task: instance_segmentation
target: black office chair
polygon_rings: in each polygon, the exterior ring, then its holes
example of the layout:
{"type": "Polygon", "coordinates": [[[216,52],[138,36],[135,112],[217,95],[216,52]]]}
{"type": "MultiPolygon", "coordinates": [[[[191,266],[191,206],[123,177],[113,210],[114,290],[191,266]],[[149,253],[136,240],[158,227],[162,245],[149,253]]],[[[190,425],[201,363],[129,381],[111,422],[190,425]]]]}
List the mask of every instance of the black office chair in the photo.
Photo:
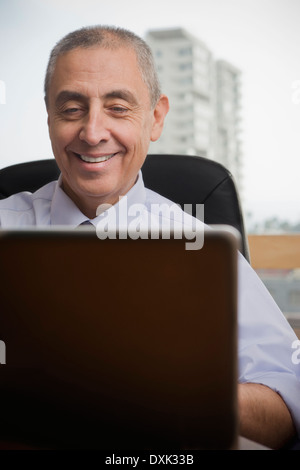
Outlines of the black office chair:
{"type": "MultiPolygon", "coordinates": [[[[218,163],[203,157],[180,155],[148,155],[142,168],[143,177],[146,187],[157,192],[183,207],[186,204],[193,204],[193,215],[196,216],[196,204],[204,204],[204,220],[206,224],[227,224],[236,228],[241,233],[241,252],[249,262],[249,252],[247,239],[245,231],[242,211],[237,190],[231,174],[225,167],[218,163]]],[[[33,192],[45,184],[58,178],[60,172],[54,159],[48,159],[17,164],[0,170],[0,199],[22,191],[28,191],[33,192]]]]}
{"type": "MultiPolygon", "coordinates": [[[[195,204],[205,204],[204,216],[206,224],[228,224],[234,227],[241,233],[242,243],[241,251],[249,261],[249,253],[242,212],[238,194],[231,173],[223,166],[218,163],[202,157],[175,155],[148,155],[142,169],[145,186],[151,189],[179,204],[183,207],[186,204],[193,204],[195,213],[195,204]]],[[[48,159],[13,165],[0,170],[0,200],[14,194],[23,191],[33,192],[49,182],[57,179],[60,173],[54,159],[48,159]]],[[[295,442],[290,443],[285,449],[300,449],[300,440],[295,438],[295,442]]]]}

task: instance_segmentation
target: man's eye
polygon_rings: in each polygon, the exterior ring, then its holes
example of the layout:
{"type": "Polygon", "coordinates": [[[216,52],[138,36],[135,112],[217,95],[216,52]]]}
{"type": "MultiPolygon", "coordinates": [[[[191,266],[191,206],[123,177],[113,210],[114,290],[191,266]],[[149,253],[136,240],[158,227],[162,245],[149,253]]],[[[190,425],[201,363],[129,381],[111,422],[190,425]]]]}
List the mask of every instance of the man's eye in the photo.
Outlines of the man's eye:
{"type": "Polygon", "coordinates": [[[118,114],[126,113],[128,110],[127,108],[119,106],[114,106],[110,108],[111,111],[118,114]]]}
{"type": "Polygon", "coordinates": [[[73,114],[81,110],[78,109],[80,108],[68,108],[63,111],[65,114],[73,114]]]}
{"type": "Polygon", "coordinates": [[[62,109],[61,112],[62,116],[66,119],[77,119],[82,117],[83,109],[79,107],[70,107],[68,108],[62,109]]]}

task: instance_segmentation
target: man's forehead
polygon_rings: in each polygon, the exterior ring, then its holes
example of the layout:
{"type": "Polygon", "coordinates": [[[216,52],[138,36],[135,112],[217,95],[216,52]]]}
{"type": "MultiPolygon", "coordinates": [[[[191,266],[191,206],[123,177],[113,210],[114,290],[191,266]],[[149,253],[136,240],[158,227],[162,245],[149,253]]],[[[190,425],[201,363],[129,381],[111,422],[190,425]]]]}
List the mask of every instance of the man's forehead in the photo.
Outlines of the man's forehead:
{"type": "Polygon", "coordinates": [[[134,49],[130,47],[120,45],[119,47],[107,48],[100,46],[91,46],[86,48],[82,47],[77,47],[60,55],[57,60],[56,67],[67,69],[71,67],[79,71],[84,71],[87,67],[92,70],[100,72],[99,67],[103,67],[103,64],[108,65],[113,64],[114,62],[118,63],[122,62],[122,67],[125,68],[131,69],[134,63],[138,68],[138,62],[136,53],[134,49]]]}
{"type": "Polygon", "coordinates": [[[137,103],[138,90],[142,86],[148,94],[149,90],[143,79],[141,72],[138,66],[136,54],[132,48],[126,47],[121,47],[112,49],[108,49],[98,46],[86,48],[80,47],[67,52],[59,57],[55,68],[49,90],[50,94],[54,94],[56,103],[60,103],[71,99],[82,99],[86,98],[90,95],[89,88],[94,93],[97,86],[96,96],[103,98],[121,98],[133,104],[137,103]]]}

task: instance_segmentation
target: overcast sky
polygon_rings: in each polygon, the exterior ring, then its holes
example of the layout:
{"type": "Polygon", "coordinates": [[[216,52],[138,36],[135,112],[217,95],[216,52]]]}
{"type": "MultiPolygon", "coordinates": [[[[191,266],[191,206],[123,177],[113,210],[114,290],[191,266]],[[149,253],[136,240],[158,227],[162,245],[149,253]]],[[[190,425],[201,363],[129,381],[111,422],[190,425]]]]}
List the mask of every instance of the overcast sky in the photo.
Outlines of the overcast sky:
{"type": "Polygon", "coordinates": [[[79,27],[96,24],[118,25],[130,29],[143,37],[148,29],[171,27],[183,27],[205,42],[212,51],[216,59],[221,58],[230,62],[242,71],[242,131],[244,162],[244,208],[253,210],[255,217],[276,215],[294,220],[300,220],[300,189],[299,178],[300,170],[300,4],[300,0],[184,0],[180,3],[176,0],[109,0],[0,0],[0,168],[23,161],[52,157],[48,136],[45,111],[43,101],[43,82],[46,65],[51,48],[63,35],[79,27]]]}

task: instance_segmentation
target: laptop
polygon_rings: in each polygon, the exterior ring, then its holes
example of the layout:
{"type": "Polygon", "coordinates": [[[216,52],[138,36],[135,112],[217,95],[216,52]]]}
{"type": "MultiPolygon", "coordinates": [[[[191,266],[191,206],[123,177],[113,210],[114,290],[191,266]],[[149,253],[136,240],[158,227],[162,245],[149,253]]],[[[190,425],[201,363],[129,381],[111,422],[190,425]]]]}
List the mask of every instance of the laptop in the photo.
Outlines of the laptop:
{"type": "Polygon", "coordinates": [[[226,449],[234,447],[237,434],[237,256],[238,237],[230,227],[217,227],[204,233],[204,246],[198,250],[185,250],[185,239],[113,239],[101,240],[90,230],[30,229],[0,231],[1,300],[0,339],[3,347],[0,369],[0,399],[2,404],[0,438],[45,448],[102,449],[226,449]]]}

